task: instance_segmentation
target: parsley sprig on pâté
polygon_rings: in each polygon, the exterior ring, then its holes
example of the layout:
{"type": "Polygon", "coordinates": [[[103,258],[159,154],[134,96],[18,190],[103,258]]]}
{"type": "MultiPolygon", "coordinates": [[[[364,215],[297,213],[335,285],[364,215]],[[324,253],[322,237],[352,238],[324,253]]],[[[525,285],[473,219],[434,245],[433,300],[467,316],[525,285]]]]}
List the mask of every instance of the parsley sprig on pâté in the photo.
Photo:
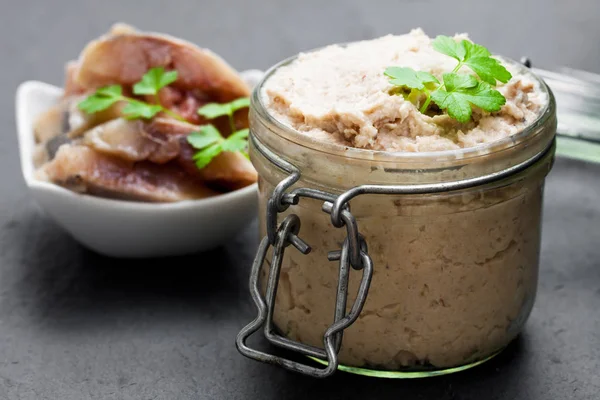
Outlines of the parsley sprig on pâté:
{"type": "MultiPolygon", "coordinates": [[[[505,97],[494,88],[498,82],[507,83],[512,77],[511,73],[484,47],[466,40],[457,41],[449,36],[439,36],[431,42],[436,51],[456,59],[458,63],[452,71],[443,74],[441,81],[430,73],[416,70],[406,67],[388,67],[384,73],[395,87],[400,89],[406,88],[411,90],[405,97],[415,103],[420,98],[425,98],[419,108],[420,112],[426,114],[433,102],[439,109],[446,111],[450,117],[462,123],[470,122],[472,115],[472,105],[489,112],[499,111],[506,101],[505,97]],[[476,75],[458,72],[464,66],[470,68],[476,75]]],[[[395,95],[403,91],[392,90],[395,95]]]]}

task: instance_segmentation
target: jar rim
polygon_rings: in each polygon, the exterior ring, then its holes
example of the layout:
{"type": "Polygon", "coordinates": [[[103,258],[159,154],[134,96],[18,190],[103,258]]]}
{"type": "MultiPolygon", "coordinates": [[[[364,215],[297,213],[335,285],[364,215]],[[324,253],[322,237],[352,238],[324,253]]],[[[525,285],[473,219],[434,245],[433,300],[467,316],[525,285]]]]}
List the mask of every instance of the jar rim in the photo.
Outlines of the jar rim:
{"type": "MultiPolygon", "coordinates": [[[[324,142],[303,133],[279,120],[269,112],[263,101],[262,90],[265,84],[278,69],[291,63],[297,59],[300,54],[315,52],[324,47],[320,47],[290,57],[276,64],[266,71],[263,77],[254,89],[251,98],[251,110],[278,135],[299,145],[320,152],[358,160],[375,160],[379,162],[408,163],[433,161],[437,163],[446,161],[471,159],[514,148],[526,141],[536,137],[543,131],[543,127],[555,120],[556,106],[554,94],[545,82],[531,70],[522,64],[506,57],[496,56],[534,79],[548,99],[543,108],[532,123],[526,126],[518,132],[498,140],[476,146],[450,150],[419,152],[399,152],[365,149],[324,142]]],[[[337,44],[345,46],[356,42],[337,44]]]]}

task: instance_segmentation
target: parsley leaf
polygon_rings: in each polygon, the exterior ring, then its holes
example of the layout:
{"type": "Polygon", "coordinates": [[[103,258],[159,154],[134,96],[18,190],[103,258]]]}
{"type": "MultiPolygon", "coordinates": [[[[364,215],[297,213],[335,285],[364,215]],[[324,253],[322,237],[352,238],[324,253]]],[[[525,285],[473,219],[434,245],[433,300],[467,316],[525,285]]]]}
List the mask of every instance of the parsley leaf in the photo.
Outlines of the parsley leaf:
{"type": "Polygon", "coordinates": [[[449,116],[462,123],[466,123],[471,119],[472,113],[472,104],[484,110],[490,112],[498,111],[506,100],[502,94],[485,82],[479,82],[473,77],[469,75],[460,75],[452,73],[448,73],[444,75],[445,90],[441,88],[431,94],[431,99],[442,109],[447,110],[449,116]]]}
{"type": "Polygon", "coordinates": [[[91,114],[108,109],[110,107],[115,103],[122,99],[121,95],[123,91],[119,85],[113,85],[98,89],[95,93],[89,96],[78,104],[78,108],[86,113],[91,114]]]}
{"type": "Polygon", "coordinates": [[[498,91],[494,89],[488,84],[484,82],[479,82],[477,86],[466,91],[466,99],[472,104],[488,112],[498,112],[506,102],[506,98],[498,91]]]}
{"type": "Polygon", "coordinates": [[[449,116],[462,123],[466,123],[470,120],[472,113],[471,104],[464,98],[462,93],[456,92],[448,92],[442,89],[440,89],[433,93],[432,94],[432,100],[442,109],[447,110],[449,116]]]}
{"type": "Polygon", "coordinates": [[[470,68],[485,82],[491,85],[496,85],[496,80],[506,84],[512,77],[511,73],[496,59],[489,57],[474,57],[466,60],[463,64],[470,68]]]}
{"type": "Polygon", "coordinates": [[[243,139],[247,139],[250,133],[248,128],[244,128],[246,129],[242,129],[236,132],[227,138],[227,140],[231,140],[232,139],[236,140],[243,139]]]}
{"type": "Polygon", "coordinates": [[[134,100],[129,100],[125,107],[121,110],[125,118],[130,119],[150,119],[160,112],[163,111],[163,107],[159,105],[153,105],[138,101],[134,100]]]}
{"type": "Polygon", "coordinates": [[[224,138],[218,130],[211,124],[201,126],[199,131],[191,133],[187,138],[188,143],[197,150],[194,156],[196,166],[200,169],[209,164],[211,160],[223,151],[236,152],[240,152],[246,157],[248,157],[246,151],[248,144],[249,129],[236,130],[233,116],[236,110],[249,107],[250,102],[248,98],[240,98],[228,103],[223,104],[215,103],[210,103],[205,105],[197,110],[198,114],[208,119],[212,119],[224,116],[228,116],[231,132],[228,138],[224,138]]]}
{"type": "Polygon", "coordinates": [[[197,112],[200,115],[208,119],[213,119],[222,116],[230,115],[232,113],[230,104],[209,103],[198,109],[197,112]]]}
{"type": "Polygon", "coordinates": [[[119,101],[119,98],[107,97],[93,95],[88,97],[82,101],[78,104],[78,108],[86,113],[91,114],[99,112],[107,109],[115,103],[119,101]]]}
{"type": "Polygon", "coordinates": [[[174,82],[177,78],[177,71],[173,71],[165,72],[163,67],[151,68],[142,78],[142,80],[133,86],[134,93],[139,95],[146,94],[154,95],[157,104],[151,104],[129,97],[123,95],[123,88],[119,85],[113,85],[101,88],[89,96],[78,104],[78,108],[87,113],[92,114],[107,109],[115,103],[119,101],[127,102],[121,111],[126,119],[136,119],[140,118],[149,119],[162,112],[180,121],[187,121],[182,116],[161,105],[158,95],[158,91],[162,88],[174,82]]]}
{"type": "Polygon", "coordinates": [[[215,143],[195,153],[193,159],[195,162],[198,169],[202,169],[208,165],[214,158],[222,152],[222,148],[221,143],[215,143]]]}
{"type": "Polygon", "coordinates": [[[491,52],[483,46],[474,43],[467,40],[462,40],[461,44],[465,49],[465,59],[480,57],[491,57],[491,52]]]}
{"type": "Polygon", "coordinates": [[[245,151],[247,147],[247,138],[249,134],[249,129],[236,130],[234,118],[234,114],[237,110],[249,107],[250,103],[249,98],[240,98],[228,103],[223,104],[215,103],[210,103],[205,105],[197,110],[198,114],[208,119],[212,119],[224,116],[228,117],[231,135],[225,140],[213,125],[205,125],[205,132],[203,138],[199,138],[198,134],[188,136],[188,142],[195,148],[199,150],[195,156],[200,158],[196,162],[197,168],[203,168],[204,162],[211,160],[222,151],[241,152],[246,158],[248,156],[245,151]],[[215,131],[220,139],[216,139],[215,131]]]}
{"type": "Polygon", "coordinates": [[[243,129],[236,132],[230,136],[222,143],[222,147],[224,151],[229,151],[233,152],[245,150],[247,146],[247,138],[249,134],[249,129],[243,129]]]}
{"type": "Polygon", "coordinates": [[[250,100],[248,97],[244,97],[235,100],[230,103],[229,102],[232,113],[240,109],[247,108],[250,106],[250,100]]]}
{"type": "MultiPolygon", "coordinates": [[[[431,74],[403,67],[388,67],[383,74],[390,78],[391,85],[412,89],[410,95],[406,96],[407,100],[420,107],[420,113],[426,113],[432,101],[442,110],[446,110],[449,116],[464,124],[471,119],[473,105],[489,112],[499,111],[506,102],[505,97],[498,91],[492,88],[499,82],[506,83],[513,77],[510,73],[485,47],[466,40],[457,41],[453,38],[441,35],[432,40],[432,46],[436,51],[449,56],[458,61],[453,71],[443,75],[442,83],[431,74]],[[470,68],[477,76],[458,72],[464,66],[470,68]],[[424,95],[425,99],[424,104],[419,104],[424,95]]],[[[398,91],[392,90],[390,94],[398,94],[398,91]]]]}
{"type": "Polygon", "coordinates": [[[163,67],[156,67],[151,69],[143,76],[141,81],[136,83],[133,87],[134,94],[139,95],[154,95],[158,94],[159,90],[176,81],[178,75],[177,71],[168,71],[167,73],[163,67]]]}
{"type": "Polygon", "coordinates": [[[390,78],[390,83],[397,86],[405,86],[409,88],[423,90],[428,83],[435,83],[440,84],[437,78],[431,74],[426,72],[416,71],[410,68],[404,67],[389,67],[385,70],[384,74],[390,78]]]}
{"type": "Polygon", "coordinates": [[[432,42],[432,46],[436,51],[454,58],[460,62],[462,62],[465,58],[466,50],[463,44],[456,42],[453,38],[446,36],[440,35],[435,38],[432,42]]]}
{"type": "Polygon", "coordinates": [[[249,107],[250,103],[250,99],[246,97],[235,100],[229,103],[222,104],[216,103],[210,103],[205,105],[197,110],[198,114],[208,119],[213,119],[222,116],[228,116],[232,119],[234,112],[240,109],[249,107]]]}
{"type": "Polygon", "coordinates": [[[189,144],[193,147],[197,149],[202,149],[218,141],[222,140],[222,137],[218,130],[211,124],[201,126],[198,131],[193,132],[187,136],[187,140],[189,144]]]}
{"type": "Polygon", "coordinates": [[[103,87],[96,91],[96,94],[100,96],[111,97],[120,97],[122,94],[122,88],[118,85],[113,85],[109,86],[103,87]]]}
{"type": "Polygon", "coordinates": [[[242,129],[232,134],[228,138],[224,139],[217,129],[212,125],[208,124],[200,127],[198,131],[192,132],[187,138],[188,143],[194,148],[198,150],[193,157],[199,170],[209,164],[211,160],[224,151],[235,152],[241,152],[246,157],[248,157],[245,151],[248,145],[247,138],[249,134],[249,129],[242,129]]]}
{"type": "Polygon", "coordinates": [[[456,67],[453,72],[457,72],[463,65],[467,66],[471,69],[484,81],[492,85],[496,85],[496,80],[504,83],[508,82],[512,77],[509,71],[496,59],[492,57],[490,52],[485,47],[466,40],[458,42],[452,38],[447,36],[439,36],[433,40],[432,45],[436,51],[454,58],[460,62],[456,67]]]}
{"type": "Polygon", "coordinates": [[[459,90],[472,88],[477,86],[478,82],[476,78],[472,75],[451,73],[445,73],[443,76],[444,85],[448,91],[455,91],[459,90]]]}

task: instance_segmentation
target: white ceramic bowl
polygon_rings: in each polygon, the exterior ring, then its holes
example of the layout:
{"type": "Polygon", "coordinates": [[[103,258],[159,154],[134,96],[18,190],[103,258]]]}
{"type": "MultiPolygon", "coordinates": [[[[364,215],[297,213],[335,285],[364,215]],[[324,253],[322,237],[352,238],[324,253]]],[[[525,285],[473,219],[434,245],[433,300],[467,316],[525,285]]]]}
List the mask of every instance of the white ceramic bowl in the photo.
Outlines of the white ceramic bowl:
{"type": "MultiPolygon", "coordinates": [[[[242,189],[207,199],[157,204],[107,199],[73,192],[54,184],[38,180],[34,176],[33,155],[34,145],[33,124],[37,116],[56,102],[62,93],[62,89],[42,82],[28,81],[20,85],[16,94],[16,119],[22,171],[24,179],[37,203],[60,225],[82,244],[99,253],[115,257],[154,257],[179,255],[208,250],[224,243],[242,229],[256,215],[257,203],[257,184],[242,189]]],[[[261,71],[251,70],[241,73],[252,87],[263,76],[261,71]]]]}

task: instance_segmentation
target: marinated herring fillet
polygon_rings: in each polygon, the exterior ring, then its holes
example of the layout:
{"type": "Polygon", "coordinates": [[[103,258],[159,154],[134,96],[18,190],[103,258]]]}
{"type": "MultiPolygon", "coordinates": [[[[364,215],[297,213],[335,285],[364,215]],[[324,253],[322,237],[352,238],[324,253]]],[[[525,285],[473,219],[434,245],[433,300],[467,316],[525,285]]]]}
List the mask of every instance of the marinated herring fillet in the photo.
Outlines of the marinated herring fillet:
{"type": "Polygon", "coordinates": [[[221,153],[206,167],[202,169],[197,168],[193,159],[193,150],[186,139],[189,133],[198,130],[198,126],[166,118],[157,118],[149,122],[135,121],[129,121],[120,118],[94,128],[86,133],[83,139],[83,143],[103,153],[131,161],[139,161],[146,160],[161,164],[174,160],[193,178],[217,188],[232,190],[239,189],[255,182],[257,178],[256,172],[249,161],[239,153],[225,152],[221,153]]]}
{"type": "Polygon", "coordinates": [[[181,114],[189,120],[197,123],[203,121],[196,113],[197,107],[210,102],[225,103],[250,94],[249,87],[234,69],[214,53],[207,49],[200,48],[193,44],[167,35],[138,32],[122,25],[116,25],[110,33],[88,44],[79,57],[76,68],[71,67],[72,78],[66,80],[74,82],[76,86],[88,90],[118,83],[124,86],[131,86],[140,80],[147,71],[154,67],[163,67],[168,70],[178,71],[178,79],[171,85],[160,91],[161,103],[181,114]]]}
{"type": "Polygon", "coordinates": [[[159,165],[149,162],[133,162],[103,154],[87,146],[66,144],[60,147],[54,159],[43,167],[37,174],[46,174],[49,180],[76,192],[121,199],[154,202],[172,202],[214,196],[219,193],[192,179],[176,164],[159,165]]]}
{"type": "Polygon", "coordinates": [[[218,56],[209,50],[200,48],[191,43],[164,34],[143,33],[133,30],[123,30],[123,26],[117,26],[109,34],[89,43],[80,55],[74,78],[77,85],[86,89],[97,88],[116,83],[124,85],[132,85],[140,80],[149,69],[155,67],[165,67],[165,69],[178,71],[178,78],[173,87],[182,90],[201,92],[222,103],[242,97],[247,97],[250,93],[249,88],[237,72],[218,56]]]}
{"type": "MultiPolygon", "coordinates": [[[[249,161],[239,153],[223,152],[201,171],[195,166],[194,150],[186,140],[188,135],[199,128],[198,124],[211,123],[226,136],[232,131],[227,116],[208,120],[195,111],[202,105],[213,102],[225,102],[249,95],[249,87],[234,70],[215,54],[192,44],[166,35],[141,33],[126,25],[116,24],[108,34],[88,44],[77,61],[67,62],[64,98],[39,117],[34,128],[37,145],[34,165],[42,168],[37,176],[79,191],[102,196],[125,198],[146,201],[175,201],[191,198],[200,198],[247,186],[257,181],[256,173],[249,161]],[[162,105],[184,117],[189,123],[178,121],[161,113],[151,120],[129,120],[122,118],[125,102],[118,101],[106,110],[89,114],[79,109],[78,105],[90,93],[101,87],[120,84],[124,95],[133,96],[133,84],[139,81],[153,66],[177,71],[176,81],[160,90],[158,96],[162,105]],[[147,189],[153,185],[166,185],[163,193],[154,195],[147,189]],[[148,178],[151,173],[158,173],[160,178],[153,182],[148,178]],[[76,166],[86,167],[86,173],[77,174],[76,166]],[[102,168],[95,176],[92,172],[93,168],[102,168]],[[191,184],[182,184],[183,179],[188,179],[191,184]],[[191,185],[199,185],[198,190],[192,190],[191,185]],[[108,179],[107,171],[111,171],[110,176],[115,179],[108,179]],[[174,174],[173,179],[167,179],[169,174],[174,174]]],[[[248,127],[247,110],[238,110],[234,115],[234,128],[241,129],[248,127]]],[[[152,104],[156,100],[152,95],[137,97],[152,104]]]]}

